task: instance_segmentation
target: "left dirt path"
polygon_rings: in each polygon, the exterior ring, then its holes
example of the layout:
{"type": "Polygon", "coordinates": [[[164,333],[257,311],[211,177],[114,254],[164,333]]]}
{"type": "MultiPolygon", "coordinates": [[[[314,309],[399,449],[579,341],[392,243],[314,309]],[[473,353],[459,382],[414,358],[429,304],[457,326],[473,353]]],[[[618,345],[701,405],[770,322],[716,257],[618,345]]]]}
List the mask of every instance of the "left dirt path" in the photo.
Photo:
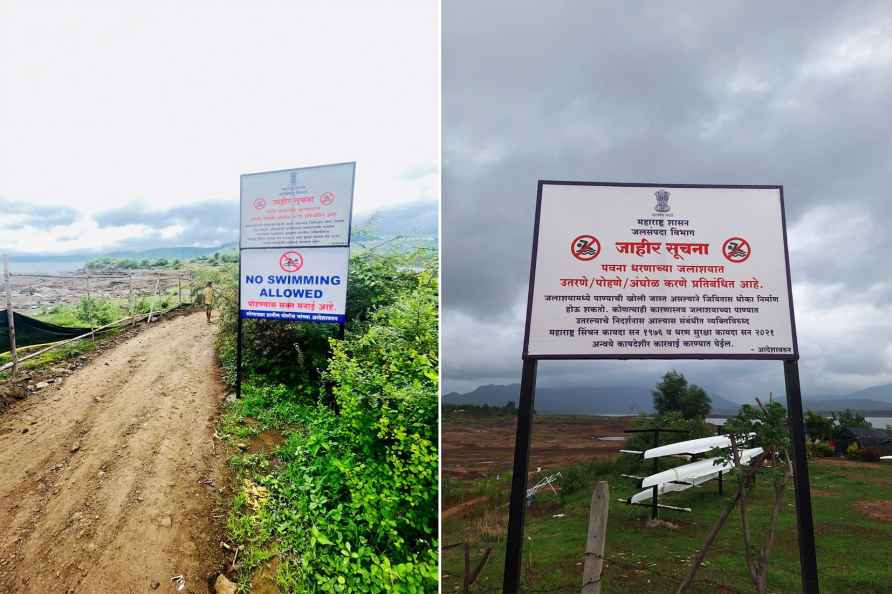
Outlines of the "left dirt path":
{"type": "Polygon", "coordinates": [[[225,511],[226,466],[223,446],[213,437],[223,391],[213,349],[214,325],[207,325],[203,312],[162,321],[95,358],[58,387],[44,389],[0,414],[0,593],[83,593],[176,592],[171,576],[184,575],[187,592],[208,592],[208,578],[224,567],[220,543],[225,511]]]}

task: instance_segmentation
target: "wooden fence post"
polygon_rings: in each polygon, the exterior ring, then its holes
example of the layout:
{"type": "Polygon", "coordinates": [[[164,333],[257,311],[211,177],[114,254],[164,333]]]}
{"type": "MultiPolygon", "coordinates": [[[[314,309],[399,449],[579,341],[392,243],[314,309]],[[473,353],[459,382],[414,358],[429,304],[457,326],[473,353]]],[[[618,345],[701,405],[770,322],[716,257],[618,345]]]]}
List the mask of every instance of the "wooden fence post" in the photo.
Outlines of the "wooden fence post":
{"type": "Polygon", "coordinates": [[[468,542],[464,542],[464,567],[463,594],[469,594],[470,584],[470,546],[468,542]]]}
{"type": "Polygon", "coordinates": [[[149,314],[147,318],[146,325],[150,324],[152,320],[152,316],[154,312],[154,305],[157,298],[160,286],[160,277],[156,275],[156,281],[152,301],[150,305],[150,310],[149,314]]]}
{"type": "Polygon", "coordinates": [[[582,594],[601,594],[601,579],[603,567],[603,557],[605,546],[609,504],[609,490],[607,481],[599,481],[592,495],[584,564],[582,594]]]}
{"type": "Polygon", "coordinates": [[[14,311],[12,303],[11,286],[11,278],[9,266],[9,260],[8,255],[4,255],[4,276],[6,288],[7,306],[8,331],[10,346],[10,352],[12,360],[12,377],[14,378],[16,374],[18,361],[16,347],[15,334],[14,311]]]}

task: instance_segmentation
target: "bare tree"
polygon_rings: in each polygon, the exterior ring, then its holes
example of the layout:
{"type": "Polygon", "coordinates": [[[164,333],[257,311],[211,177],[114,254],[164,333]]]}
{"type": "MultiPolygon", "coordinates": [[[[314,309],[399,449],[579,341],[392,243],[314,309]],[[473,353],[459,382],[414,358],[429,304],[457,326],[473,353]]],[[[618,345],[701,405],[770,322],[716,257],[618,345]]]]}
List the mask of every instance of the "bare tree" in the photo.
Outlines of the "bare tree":
{"type": "Polygon", "coordinates": [[[710,532],[700,552],[695,558],[691,570],[677,592],[681,594],[688,591],[707,552],[735,507],[739,507],[745,562],[751,579],[759,594],[767,594],[767,578],[769,562],[774,548],[778,522],[785,492],[793,473],[790,438],[786,409],[779,402],[770,402],[767,406],[757,399],[757,407],[744,405],[736,417],[728,420],[724,427],[731,440],[731,447],[719,456],[724,461],[733,460],[738,469],[738,491],[710,532]],[[771,476],[773,491],[773,503],[768,527],[762,537],[761,547],[756,551],[750,524],[750,491],[758,472],[771,476]],[[753,459],[748,468],[741,465],[741,451],[748,446],[763,448],[763,453],[753,459]],[[765,468],[765,461],[771,463],[765,468]]]}

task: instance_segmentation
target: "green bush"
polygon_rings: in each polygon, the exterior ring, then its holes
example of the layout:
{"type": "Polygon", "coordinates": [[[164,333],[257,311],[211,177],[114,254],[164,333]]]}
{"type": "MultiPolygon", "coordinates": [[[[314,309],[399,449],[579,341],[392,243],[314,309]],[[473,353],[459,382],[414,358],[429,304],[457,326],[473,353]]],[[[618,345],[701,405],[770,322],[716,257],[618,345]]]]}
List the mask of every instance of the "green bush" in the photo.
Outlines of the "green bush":
{"type": "MultiPolygon", "coordinates": [[[[351,276],[347,308],[356,310],[344,340],[331,340],[329,327],[306,324],[246,323],[245,357],[251,378],[232,414],[254,417],[261,425],[285,428],[286,441],[277,452],[283,466],[271,471],[249,456],[239,457],[236,464],[251,471],[251,482],[236,497],[228,528],[235,540],[251,545],[245,556],[246,572],[255,568],[271,556],[279,555],[279,584],[286,592],[436,592],[438,565],[437,516],[438,311],[436,269],[401,273],[395,259],[367,255],[350,266],[370,273],[351,276]],[[377,292],[368,289],[380,279],[369,270],[398,279],[399,291],[386,283],[377,292]],[[331,386],[333,401],[323,397],[326,383],[331,386]],[[272,385],[271,378],[279,378],[279,385],[272,385]]],[[[221,334],[234,331],[237,312],[234,302],[225,304],[221,334]]],[[[217,344],[222,361],[234,358],[234,342],[224,338],[217,344]]],[[[245,429],[233,421],[227,430],[235,434],[245,429]]]]}
{"type": "MultiPolygon", "coordinates": [[[[330,357],[329,342],[336,335],[337,327],[330,324],[291,323],[273,320],[245,320],[243,324],[243,378],[256,377],[263,382],[293,386],[318,383],[330,357]]],[[[394,303],[398,296],[411,291],[418,285],[419,274],[435,274],[435,261],[433,256],[415,254],[401,255],[393,254],[381,255],[370,251],[351,256],[349,263],[349,285],[346,308],[348,333],[359,334],[368,327],[375,312],[394,303]],[[416,266],[420,262],[425,263],[427,272],[420,273],[416,266]]],[[[236,266],[228,265],[224,268],[205,270],[195,277],[196,294],[210,281],[214,282],[217,293],[216,307],[220,312],[220,329],[217,340],[217,349],[224,372],[224,379],[232,386],[235,382],[235,340],[239,311],[237,300],[238,291],[236,266]]]]}
{"type": "Polygon", "coordinates": [[[835,450],[829,443],[825,442],[819,442],[814,445],[814,452],[816,456],[821,457],[835,457],[835,450]]]}
{"type": "Polygon", "coordinates": [[[860,458],[860,448],[857,442],[852,442],[847,448],[845,452],[845,458],[852,460],[856,460],[860,458]]]}
{"type": "Polygon", "coordinates": [[[84,323],[95,327],[104,325],[112,322],[121,317],[119,309],[109,300],[105,299],[98,299],[94,297],[86,297],[81,299],[78,305],[76,314],[78,319],[84,323]]]}

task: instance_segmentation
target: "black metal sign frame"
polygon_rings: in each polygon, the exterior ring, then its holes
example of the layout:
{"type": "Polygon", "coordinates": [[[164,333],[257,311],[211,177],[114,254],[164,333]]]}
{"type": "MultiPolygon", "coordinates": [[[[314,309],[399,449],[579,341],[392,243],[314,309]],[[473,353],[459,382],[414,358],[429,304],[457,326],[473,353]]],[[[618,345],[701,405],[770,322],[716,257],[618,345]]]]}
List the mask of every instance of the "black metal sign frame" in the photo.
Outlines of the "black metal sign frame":
{"type": "Polygon", "coordinates": [[[570,181],[540,180],[538,184],[533,235],[533,242],[523,350],[523,358],[564,360],[587,359],[721,359],[799,360],[798,343],[793,308],[793,301],[786,227],[783,185],[733,185],[711,184],[669,184],[647,183],[592,182],[570,181]],[[542,200],[543,186],[562,186],[673,188],[718,189],[752,189],[775,190],[779,192],[785,267],[787,282],[787,296],[789,307],[793,352],[772,354],[692,354],[688,353],[664,355],[658,354],[601,354],[541,355],[529,354],[529,341],[539,240],[539,226],[542,200]]]}
{"type": "Polygon", "coordinates": [[[522,360],[523,360],[516,435],[503,587],[503,593],[520,593],[524,522],[534,399],[539,360],[610,359],[727,359],[750,360],[782,360],[783,366],[793,453],[794,478],[802,587],[804,594],[815,594],[819,592],[814,532],[802,405],[798,366],[799,355],[793,307],[783,191],[783,185],[737,185],[625,183],[540,180],[538,184],[527,309],[522,360]],[[627,355],[530,355],[528,351],[538,246],[542,191],[545,185],[737,189],[775,189],[779,191],[788,298],[793,345],[793,353],[721,355],[717,354],[627,355]]]}

